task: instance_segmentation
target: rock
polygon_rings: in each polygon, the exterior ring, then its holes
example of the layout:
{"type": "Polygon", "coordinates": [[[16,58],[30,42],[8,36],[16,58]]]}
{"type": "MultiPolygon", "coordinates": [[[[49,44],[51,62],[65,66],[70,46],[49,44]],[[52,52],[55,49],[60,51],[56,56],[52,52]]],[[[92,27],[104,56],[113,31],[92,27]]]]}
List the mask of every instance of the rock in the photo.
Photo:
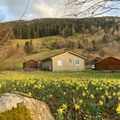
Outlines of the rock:
{"type": "Polygon", "coordinates": [[[3,94],[0,98],[0,113],[4,112],[8,110],[11,110],[14,106],[16,109],[17,105],[17,104],[21,103],[25,105],[23,106],[27,106],[25,107],[30,111],[31,115],[31,116],[33,119],[34,120],[54,120],[53,116],[52,116],[48,107],[46,104],[42,102],[31,98],[25,97],[21,95],[10,93],[7,93],[3,94]]]}

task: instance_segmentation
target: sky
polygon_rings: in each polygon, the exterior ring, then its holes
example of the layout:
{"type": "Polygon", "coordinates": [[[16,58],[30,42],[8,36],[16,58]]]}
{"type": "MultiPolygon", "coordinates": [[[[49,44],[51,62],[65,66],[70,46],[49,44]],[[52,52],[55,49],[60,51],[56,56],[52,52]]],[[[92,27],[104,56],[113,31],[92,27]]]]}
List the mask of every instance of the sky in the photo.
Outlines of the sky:
{"type": "MultiPolygon", "coordinates": [[[[67,0],[31,0],[29,4],[28,8],[24,17],[22,18],[24,19],[31,20],[29,19],[46,18],[59,18],[64,16],[64,12],[66,11],[65,8],[65,1],[67,0]]],[[[0,22],[4,22],[8,21],[19,20],[19,19],[23,13],[25,9],[26,5],[28,1],[29,0],[0,0],[0,22]]],[[[104,15],[115,15],[119,14],[115,11],[112,11],[106,14],[104,15]]],[[[92,4],[94,3],[92,2],[89,4],[85,4],[87,5],[81,7],[82,9],[83,10],[89,6],[91,4],[92,4]]],[[[94,0],[97,1],[101,1],[99,0],[94,0]]],[[[78,10],[80,9],[76,8],[74,9],[78,9],[78,10]]],[[[99,10],[98,12],[100,12],[99,10]]]]}
{"type": "MultiPolygon", "coordinates": [[[[64,11],[64,0],[58,1],[60,0],[31,0],[29,4],[28,8],[25,15],[23,19],[33,19],[40,18],[57,17],[61,17],[63,15],[64,11]]],[[[7,21],[16,20],[20,18],[24,11],[27,3],[29,1],[27,0],[0,0],[0,21],[7,21]]]]}

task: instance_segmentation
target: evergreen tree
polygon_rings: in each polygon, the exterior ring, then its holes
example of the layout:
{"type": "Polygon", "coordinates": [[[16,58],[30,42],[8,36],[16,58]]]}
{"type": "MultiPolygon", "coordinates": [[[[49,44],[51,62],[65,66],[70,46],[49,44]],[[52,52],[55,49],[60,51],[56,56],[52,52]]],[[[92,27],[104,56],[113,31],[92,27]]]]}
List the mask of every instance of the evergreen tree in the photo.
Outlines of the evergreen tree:
{"type": "Polygon", "coordinates": [[[78,40],[78,48],[81,49],[84,47],[82,46],[80,40],[78,40]]]}
{"type": "Polygon", "coordinates": [[[102,41],[103,43],[107,43],[108,41],[108,35],[105,34],[103,37],[102,41]]]}
{"type": "Polygon", "coordinates": [[[95,51],[97,50],[96,43],[93,39],[92,44],[93,47],[92,50],[95,51]]]}
{"type": "Polygon", "coordinates": [[[29,43],[29,48],[31,55],[33,52],[33,46],[32,39],[29,43]]]}
{"type": "MultiPolygon", "coordinates": [[[[70,36],[75,34],[76,33],[90,33],[94,34],[98,29],[100,26],[101,30],[103,30],[105,31],[105,35],[106,34],[110,33],[111,28],[113,28],[114,23],[115,25],[115,20],[111,19],[107,20],[106,17],[103,17],[99,18],[93,18],[75,19],[62,18],[60,19],[56,18],[50,19],[51,18],[45,19],[35,20],[29,21],[25,21],[13,22],[14,26],[13,31],[15,38],[22,38],[24,39],[44,37],[47,36],[60,35],[64,37],[70,36]]],[[[119,30],[119,26],[116,25],[114,29],[118,31],[119,30]]]]}
{"type": "Polygon", "coordinates": [[[29,41],[25,42],[24,50],[26,54],[32,54],[33,52],[33,46],[32,41],[28,42],[29,41]]]}

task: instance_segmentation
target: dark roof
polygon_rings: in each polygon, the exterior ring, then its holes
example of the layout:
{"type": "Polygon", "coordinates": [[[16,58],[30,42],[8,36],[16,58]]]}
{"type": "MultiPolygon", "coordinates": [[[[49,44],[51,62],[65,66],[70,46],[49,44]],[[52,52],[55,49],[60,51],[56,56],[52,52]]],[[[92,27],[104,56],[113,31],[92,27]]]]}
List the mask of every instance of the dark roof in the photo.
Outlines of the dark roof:
{"type": "Polygon", "coordinates": [[[114,59],[118,61],[120,61],[119,59],[112,57],[107,57],[97,62],[96,63],[96,64],[101,62],[102,61],[108,59],[114,59]]]}
{"type": "Polygon", "coordinates": [[[94,63],[101,61],[103,59],[100,57],[93,57],[95,58],[91,58],[90,61],[91,62],[96,62],[94,63]]]}
{"type": "Polygon", "coordinates": [[[71,54],[81,58],[86,59],[86,58],[74,52],[70,51],[64,51],[64,52],[51,56],[42,60],[40,60],[41,62],[51,60],[51,58],[52,58],[59,55],[63,54],[67,52],[71,54]]]}
{"type": "Polygon", "coordinates": [[[98,59],[102,60],[102,58],[97,56],[97,57],[92,58],[94,59],[98,59]]]}

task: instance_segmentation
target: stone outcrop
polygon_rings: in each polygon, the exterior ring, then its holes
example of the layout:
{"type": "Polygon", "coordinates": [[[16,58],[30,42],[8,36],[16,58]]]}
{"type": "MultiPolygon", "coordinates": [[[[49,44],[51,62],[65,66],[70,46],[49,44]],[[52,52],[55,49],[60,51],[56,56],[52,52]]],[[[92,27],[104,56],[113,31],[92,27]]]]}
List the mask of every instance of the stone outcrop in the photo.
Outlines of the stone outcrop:
{"type": "Polygon", "coordinates": [[[17,94],[10,93],[7,93],[3,94],[0,98],[0,113],[4,112],[8,110],[10,110],[14,107],[15,108],[18,106],[16,105],[20,103],[25,104],[23,105],[27,107],[26,108],[30,111],[31,115],[31,116],[33,119],[34,120],[54,120],[54,119],[51,113],[50,112],[50,111],[47,105],[44,103],[40,101],[36,100],[32,98],[30,98],[17,94]]]}

